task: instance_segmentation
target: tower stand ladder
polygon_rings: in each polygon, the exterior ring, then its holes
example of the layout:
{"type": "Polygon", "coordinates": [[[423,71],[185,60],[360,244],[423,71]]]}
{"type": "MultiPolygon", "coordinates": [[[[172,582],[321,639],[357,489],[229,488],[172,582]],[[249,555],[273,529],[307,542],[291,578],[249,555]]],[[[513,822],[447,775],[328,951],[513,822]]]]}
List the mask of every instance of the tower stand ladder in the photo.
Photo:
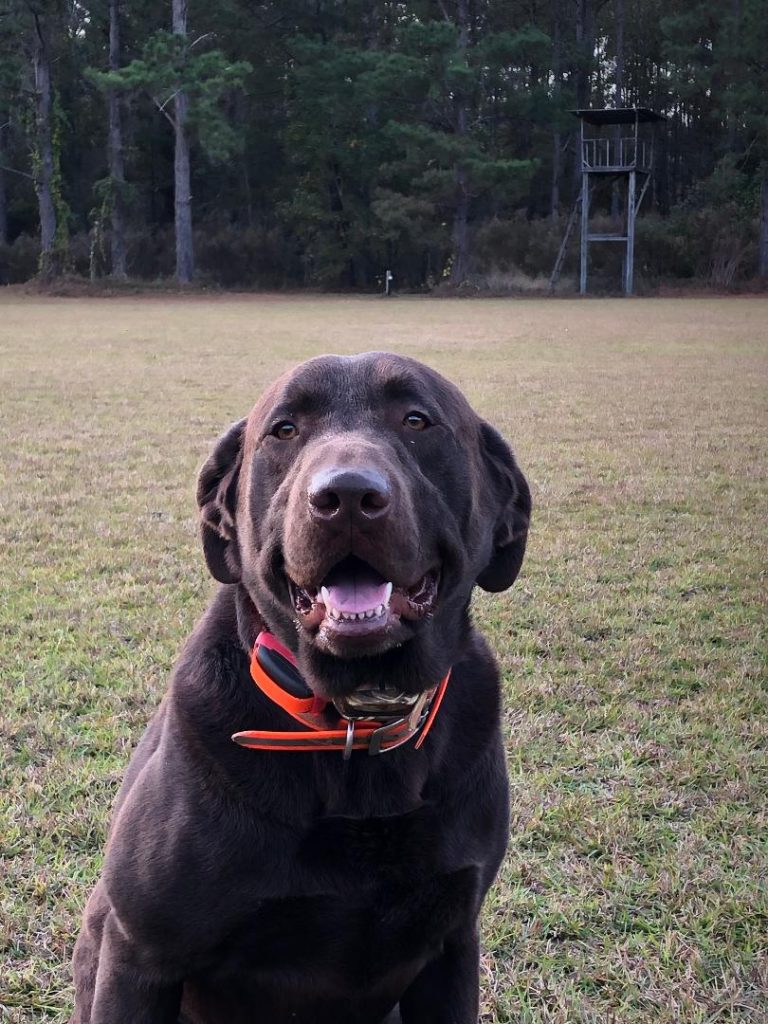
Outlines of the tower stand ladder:
{"type": "Polygon", "coordinates": [[[557,284],[560,278],[566,257],[568,244],[572,235],[580,214],[582,199],[581,193],[579,193],[571,210],[567,223],[565,232],[561,243],[550,279],[549,285],[550,293],[554,293],[557,284]]]}

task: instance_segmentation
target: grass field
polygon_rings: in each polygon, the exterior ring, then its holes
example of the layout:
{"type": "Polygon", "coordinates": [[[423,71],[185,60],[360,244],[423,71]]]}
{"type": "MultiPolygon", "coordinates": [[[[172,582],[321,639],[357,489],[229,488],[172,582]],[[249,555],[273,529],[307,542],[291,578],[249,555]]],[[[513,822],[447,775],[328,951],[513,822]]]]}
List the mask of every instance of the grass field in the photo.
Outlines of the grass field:
{"type": "Polygon", "coordinates": [[[131,750],[161,694],[175,654],[213,589],[196,542],[194,477],[215,435],[246,410],[278,370],[313,354],[387,348],[421,357],[454,379],[512,441],[533,486],[536,508],[524,573],[508,595],[476,597],[476,617],[499,653],[504,674],[512,809],[509,856],[484,913],[483,1022],[661,1024],[768,1021],[768,781],[765,646],[768,299],[666,300],[461,301],[254,297],[81,300],[36,299],[0,291],[0,542],[2,546],[0,832],[1,853],[0,1020],[66,1022],[71,1000],[69,960],[84,899],[98,872],[109,808],[131,750]]]}

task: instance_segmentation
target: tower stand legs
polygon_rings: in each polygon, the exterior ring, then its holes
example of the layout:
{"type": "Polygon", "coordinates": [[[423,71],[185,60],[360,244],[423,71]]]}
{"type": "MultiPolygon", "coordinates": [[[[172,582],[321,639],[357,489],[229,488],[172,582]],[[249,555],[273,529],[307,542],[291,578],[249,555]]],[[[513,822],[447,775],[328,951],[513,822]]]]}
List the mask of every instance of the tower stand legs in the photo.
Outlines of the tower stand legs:
{"type": "Polygon", "coordinates": [[[585,295],[587,291],[588,263],[588,242],[589,210],[590,201],[588,180],[589,176],[586,172],[582,172],[581,211],[580,265],[580,294],[585,295]]]}
{"type": "Polygon", "coordinates": [[[633,290],[634,253],[636,206],[636,173],[633,169],[629,174],[627,202],[627,233],[624,290],[626,296],[632,296],[633,290]]]}

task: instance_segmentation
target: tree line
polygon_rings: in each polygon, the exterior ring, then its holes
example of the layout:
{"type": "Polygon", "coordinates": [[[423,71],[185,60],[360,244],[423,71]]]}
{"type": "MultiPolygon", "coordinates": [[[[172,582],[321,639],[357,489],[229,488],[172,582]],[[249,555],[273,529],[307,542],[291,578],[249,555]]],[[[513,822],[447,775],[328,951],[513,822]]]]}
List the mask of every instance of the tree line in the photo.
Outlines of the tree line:
{"type": "MultiPolygon", "coordinates": [[[[94,277],[199,279],[230,286],[376,288],[389,268],[398,287],[485,286],[548,275],[579,188],[580,158],[575,108],[648,106],[666,117],[657,134],[655,172],[638,227],[638,270],[650,280],[695,278],[726,286],[741,278],[768,278],[768,0],[547,0],[244,0],[147,2],[142,0],[7,0],[0,11],[0,282],[78,272],[94,277]]],[[[620,192],[614,187],[595,204],[596,216],[608,223],[622,217],[620,192]]],[[[609,278],[612,256],[597,257],[609,278]]]]}

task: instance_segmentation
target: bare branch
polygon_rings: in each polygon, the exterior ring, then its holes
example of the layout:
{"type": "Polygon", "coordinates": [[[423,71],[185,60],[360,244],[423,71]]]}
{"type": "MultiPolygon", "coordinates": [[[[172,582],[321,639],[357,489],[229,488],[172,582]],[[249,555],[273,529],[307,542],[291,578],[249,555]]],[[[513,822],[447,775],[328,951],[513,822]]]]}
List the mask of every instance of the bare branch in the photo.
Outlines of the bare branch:
{"type": "Polygon", "coordinates": [[[45,52],[45,42],[41,25],[39,13],[35,9],[28,5],[33,17],[35,26],[35,31],[41,47],[41,51],[45,52]]]}
{"type": "Polygon", "coordinates": [[[177,93],[175,93],[163,103],[160,102],[156,96],[150,94],[151,99],[155,104],[157,108],[166,118],[171,126],[176,130],[176,123],[174,119],[165,108],[167,103],[177,95],[177,93]]]}
{"type": "Polygon", "coordinates": [[[178,89],[170,95],[161,105],[159,102],[154,96],[153,98],[158,105],[158,109],[162,112],[165,112],[165,109],[170,102],[178,95],[181,90],[182,89],[178,89]]]}
{"type": "Polygon", "coordinates": [[[438,0],[438,5],[440,9],[445,21],[450,24],[454,24],[453,23],[448,13],[443,0],[438,0]]]}
{"type": "Polygon", "coordinates": [[[189,45],[189,49],[193,48],[199,43],[205,40],[210,37],[214,36],[215,33],[211,32],[207,32],[200,36],[196,39],[189,45]]]}
{"type": "Polygon", "coordinates": [[[33,181],[35,180],[33,175],[19,170],[6,165],[0,164],[0,170],[1,170],[18,175],[33,181]]]}

